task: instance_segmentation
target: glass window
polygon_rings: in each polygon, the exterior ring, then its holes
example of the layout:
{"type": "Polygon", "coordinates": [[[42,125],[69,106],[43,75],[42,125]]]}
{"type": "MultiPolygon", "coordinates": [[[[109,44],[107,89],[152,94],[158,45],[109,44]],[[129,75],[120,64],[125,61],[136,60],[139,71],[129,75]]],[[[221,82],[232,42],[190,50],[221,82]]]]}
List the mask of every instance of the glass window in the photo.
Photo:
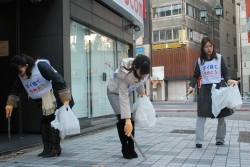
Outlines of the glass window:
{"type": "Polygon", "coordinates": [[[158,18],[158,8],[153,8],[153,18],[158,18]]]}
{"type": "MultiPolygon", "coordinates": [[[[78,23],[71,21],[70,24],[70,29],[71,67],[71,74],[72,94],[74,98],[75,104],[73,109],[75,114],[78,118],[95,118],[105,116],[113,116],[114,113],[106,95],[107,82],[113,73],[115,69],[117,62],[115,55],[115,51],[114,46],[116,41],[94,31],[78,23]],[[105,81],[104,77],[105,75],[107,80],[105,81]]],[[[87,122],[95,121],[97,119],[91,119],[92,120],[87,122]]],[[[89,126],[88,124],[81,125],[82,126],[89,126]]]]}
{"type": "Polygon", "coordinates": [[[161,30],[160,33],[160,41],[165,41],[166,39],[165,30],[161,30]]]}
{"type": "Polygon", "coordinates": [[[193,16],[196,20],[197,18],[197,9],[195,8],[193,8],[193,16]]]}
{"type": "Polygon", "coordinates": [[[177,28],[173,29],[173,39],[179,39],[179,32],[180,28],[177,28]]]}
{"type": "Polygon", "coordinates": [[[231,67],[231,58],[229,57],[227,57],[227,63],[228,67],[231,67]]]}
{"type": "Polygon", "coordinates": [[[154,42],[158,42],[159,40],[159,31],[154,31],[153,34],[153,38],[154,42]]]}
{"type": "Polygon", "coordinates": [[[236,43],[236,38],[234,36],[233,43],[234,41],[234,46],[238,45],[236,43]]]}
{"type": "Polygon", "coordinates": [[[173,5],[172,8],[172,14],[175,15],[181,14],[181,5],[177,4],[179,5],[173,5]]]}
{"type": "Polygon", "coordinates": [[[226,20],[229,20],[229,12],[226,11],[226,20]]]}
{"type": "Polygon", "coordinates": [[[172,40],[172,30],[166,30],[166,40],[172,40]]]}
{"type": "Polygon", "coordinates": [[[187,12],[189,13],[187,13],[189,16],[193,17],[193,7],[189,5],[187,5],[187,12]]]}
{"type": "Polygon", "coordinates": [[[231,35],[227,34],[227,42],[230,43],[230,36],[231,35]]]}
{"type": "Polygon", "coordinates": [[[162,7],[158,8],[159,12],[158,10],[159,14],[159,17],[165,17],[166,15],[166,11],[165,7],[162,7]]]}
{"type": "Polygon", "coordinates": [[[169,7],[165,7],[166,11],[166,16],[171,16],[171,6],[167,6],[169,7]]]}
{"type": "Polygon", "coordinates": [[[233,24],[236,25],[236,19],[234,15],[233,18],[233,24]]]}
{"type": "Polygon", "coordinates": [[[120,63],[122,59],[129,57],[128,56],[128,51],[129,45],[123,43],[119,41],[117,41],[117,47],[118,59],[118,63],[120,63]]]}

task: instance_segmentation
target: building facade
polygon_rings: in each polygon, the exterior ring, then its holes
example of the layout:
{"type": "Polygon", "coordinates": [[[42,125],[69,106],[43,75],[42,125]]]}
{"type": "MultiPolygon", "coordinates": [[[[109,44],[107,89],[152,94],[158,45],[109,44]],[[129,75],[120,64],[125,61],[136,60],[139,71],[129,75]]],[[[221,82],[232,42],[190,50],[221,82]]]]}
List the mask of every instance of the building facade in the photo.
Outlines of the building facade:
{"type": "MultiPolygon", "coordinates": [[[[232,26],[229,22],[224,21],[224,16],[222,15],[222,20],[220,23],[216,21],[208,22],[212,20],[218,20],[217,16],[215,15],[214,8],[218,1],[200,0],[171,0],[167,1],[162,0],[152,1],[151,10],[153,14],[152,17],[152,32],[153,52],[152,54],[153,66],[164,66],[165,95],[165,99],[156,99],[159,100],[182,100],[179,98],[187,92],[189,82],[193,74],[195,63],[199,57],[200,53],[200,44],[201,40],[204,36],[208,36],[213,39],[217,48],[217,52],[222,54],[222,55],[226,61],[228,56],[233,63],[234,54],[236,53],[236,46],[233,46],[232,42],[226,46],[222,40],[226,41],[226,39],[221,39],[225,37],[220,35],[221,27],[232,26]],[[203,5],[207,10],[207,16],[204,21],[200,17],[200,9],[203,5]]],[[[235,76],[237,69],[233,67],[229,69],[231,75],[235,76]]],[[[227,34],[235,35],[233,28],[227,28],[227,34]]],[[[192,101],[196,100],[196,96],[194,96],[188,100],[192,101]]],[[[230,13],[233,5],[227,4],[225,6],[230,6],[230,13]]],[[[224,13],[224,6],[222,5],[224,13]]]]}
{"type": "MultiPolygon", "coordinates": [[[[75,104],[73,111],[79,119],[81,127],[85,127],[115,119],[113,111],[106,96],[107,86],[109,79],[117,67],[121,59],[134,56],[133,47],[133,39],[140,37],[144,29],[143,20],[144,15],[143,0],[132,1],[108,0],[41,0],[36,3],[32,0],[0,0],[0,24],[6,26],[1,26],[0,31],[0,43],[1,47],[0,54],[1,64],[0,76],[5,79],[0,82],[1,96],[0,106],[3,110],[6,103],[7,97],[10,92],[16,76],[10,72],[9,67],[10,60],[14,54],[19,52],[48,59],[53,67],[64,77],[67,84],[71,89],[75,104]],[[135,25],[140,27],[140,30],[135,33],[133,29],[135,25]]],[[[39,132],[39,117],[43,113],[37,113],[35,104],[33,100],[29,99],[25,91],[20,96],[21,98],[18,109],[15,109],[11,118],[12,132],[39,132]]],[[[3,111],[0,118],[1,126],[0,131],[7,131],[7,120],[3,111]]]]}
{"type": "Polygon", "coordinates": [[[239,0],[237,1],[236,2],[236,10],[237,30],[237,42],[238,68],[238,77],[240,78],[241,84],[241,91],[242,93],[246,92],[250,92],[250,85],[249,87],[250,81],[250,32],[250,2],[247,0],[239,0]]]}

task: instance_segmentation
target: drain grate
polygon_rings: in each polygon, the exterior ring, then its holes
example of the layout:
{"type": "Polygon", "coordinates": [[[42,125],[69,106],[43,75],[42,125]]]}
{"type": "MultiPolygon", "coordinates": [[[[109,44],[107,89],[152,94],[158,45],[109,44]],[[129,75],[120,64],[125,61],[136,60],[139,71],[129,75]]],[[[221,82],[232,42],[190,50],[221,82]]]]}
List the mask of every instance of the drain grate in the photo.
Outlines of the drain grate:
{"type": "Polygon", "coordinates": [[[249,143],[250,143],[250,132],[248,131],[239,131],[239,135],[238,142],[249,143]]]}
{"type": "Polygon", "coordinates": [[[195,134],[195,130],[185,130],[179,129],[181,130],[173,130],[168,133],[176,133],[189,134],[195,134]]]}

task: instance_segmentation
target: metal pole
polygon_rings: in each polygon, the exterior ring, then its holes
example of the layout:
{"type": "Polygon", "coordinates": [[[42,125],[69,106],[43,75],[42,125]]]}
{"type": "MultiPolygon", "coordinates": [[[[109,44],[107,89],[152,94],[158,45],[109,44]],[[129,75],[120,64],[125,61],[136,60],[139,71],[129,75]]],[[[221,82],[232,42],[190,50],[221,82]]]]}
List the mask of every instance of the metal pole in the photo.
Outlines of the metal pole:
{"type": "Polygon", "coordinates": [[[239,22],[239,45],[240,59],[240,66],[241,70],[240,73],[241,79],[240,77],[241,81],[241,94],[243,97],[243,71],[242,64],[243,60],[242,62],[242,57],[241,42],[241,33],[240,18],[240,5],[242,4],[238,3],[237,4],[239,7],[238,11],[239,10],[238,14],[239,12],[239,18],[238,16],[239,22]]]}
{"type": "MultiPolygon", "coordinates": [[[[152,61],[153,55],[152,57],[153,52],[152,50],[153,44],[152,39],[153,41],[152,34],[153,36],[152,25],[152,19],[151,6],[152,6],[151,2],[152,4],[151,0],[148,0],[147,10],[149,10],[150,11],[148,17],[149,15],[149,34],[150,32],[149,39],[149,52],[150,52],[149,54],[151,62],[150,65],[150,76],[152,76],[152,70],[153,64],[152,66],[153,60],[152,61]]],[[[153,98],[153,85],[150,80],[150,93],[148,94],[152,95],[153,98]]]]}
{"type": "MultiPolygon", "coordinates": [[[[214,40],[214,21],[212,21],[212,23],[211,27],[212,25],[211,29],[212,33],[211,32],[213,42],[214,40]]],[[[213,18],[212,20],[214,20],[214,8],[212,8],[213,18]]]]}

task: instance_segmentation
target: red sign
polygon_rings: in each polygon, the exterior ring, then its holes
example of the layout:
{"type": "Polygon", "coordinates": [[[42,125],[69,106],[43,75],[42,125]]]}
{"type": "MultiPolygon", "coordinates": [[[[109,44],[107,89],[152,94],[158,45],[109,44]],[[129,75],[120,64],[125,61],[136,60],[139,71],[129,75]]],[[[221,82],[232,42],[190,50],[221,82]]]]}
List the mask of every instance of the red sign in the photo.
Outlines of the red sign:
{"type": "Polygon", "coordinates": [[[146,4],[146,0],[143,0],[143,19],[146,19],[146,6],[147,8],[146,4]]]}
{"type": "Polygon", "coordinates": [[[198,79],[198,88],[201,88],[202,80],[202,78],[200,76],[198,79]]]}

